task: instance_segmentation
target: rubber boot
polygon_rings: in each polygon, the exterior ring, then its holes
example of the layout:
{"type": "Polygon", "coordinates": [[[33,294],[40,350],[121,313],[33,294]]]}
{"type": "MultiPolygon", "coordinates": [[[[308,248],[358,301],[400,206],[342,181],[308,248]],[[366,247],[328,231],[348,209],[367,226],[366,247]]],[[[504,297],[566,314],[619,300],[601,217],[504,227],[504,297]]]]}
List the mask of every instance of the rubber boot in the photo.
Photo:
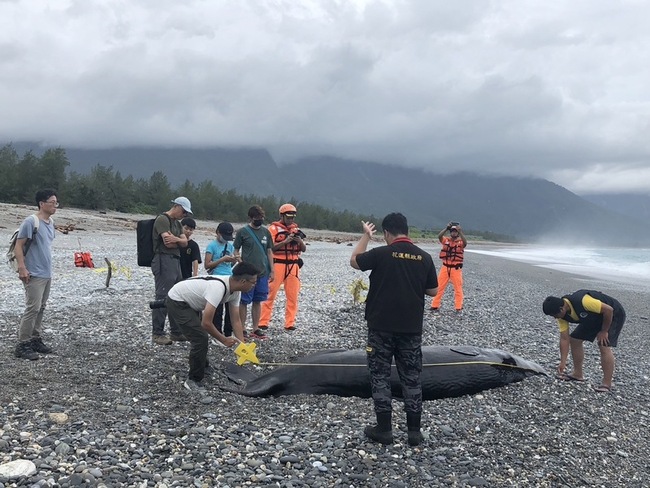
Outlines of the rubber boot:
{"type": "Polygon", "coordinates": [[[377,425],[371,426],[367,426],[364,430],[365,435],[370,439],[385,445],[393,444],[392,425],[392,412],[382,412],[376,414],[377,420],[377,425]]]}
{"type": "Polygon", "coordinates": [[[407,413],[407,428],[408,442],[409,446],[417,446],[421,444],[424,440],[423,436],[420,429],[421,427],[421,413],[407,413]]]}

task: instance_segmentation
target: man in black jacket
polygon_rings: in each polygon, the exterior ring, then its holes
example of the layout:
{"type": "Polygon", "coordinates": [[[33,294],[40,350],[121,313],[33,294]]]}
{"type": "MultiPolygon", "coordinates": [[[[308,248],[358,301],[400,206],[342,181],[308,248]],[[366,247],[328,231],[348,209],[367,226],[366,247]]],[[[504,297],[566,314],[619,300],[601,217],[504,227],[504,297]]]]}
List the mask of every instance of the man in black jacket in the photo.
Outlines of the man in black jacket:
{"type": "Polygon", "coordinates": [[[583,367],[584,357],[583,341],[593,342],[596,338],[600,351],[603,379],[600,385],[594,388],[599,392],[610,392],[612,388],[615,360],[612,349],[616,347],[619,335],[626,318],[625,310],[617,300],[599,291],[585,290],[579,290],[571,294],[560,297],[548,296],[543,303],[543,313],[557,318],[560,335],[560,363],[558,367],[559,378],[571,381],[584,381],[583,367]],[[573,359],[573,370],[570,374],[565,372],[569,348],[573,359]],[[578,324],[574,331],[569,334],[569,323],[578,324]]]}

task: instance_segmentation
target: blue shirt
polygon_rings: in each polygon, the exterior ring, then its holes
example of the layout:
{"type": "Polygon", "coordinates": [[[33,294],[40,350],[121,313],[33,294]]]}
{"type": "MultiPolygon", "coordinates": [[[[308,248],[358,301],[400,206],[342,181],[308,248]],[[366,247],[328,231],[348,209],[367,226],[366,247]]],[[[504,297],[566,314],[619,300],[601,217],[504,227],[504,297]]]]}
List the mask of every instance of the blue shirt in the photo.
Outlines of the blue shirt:
{"type": "MultiPolygon", "coordinates": [[[[234,252],[234,247],[232,241],[227,241],[223,243],[215,239],[209,243],[206,249],[206,254],[209,253],[212,255],[212,260],[215,261],[225,256],[232,255],[234,252]]],[[[214,268],[207,272],[211,275],[215,275],[228,276],[232,275],[232,263],[226,262],[220,263],[214,268]]]]}

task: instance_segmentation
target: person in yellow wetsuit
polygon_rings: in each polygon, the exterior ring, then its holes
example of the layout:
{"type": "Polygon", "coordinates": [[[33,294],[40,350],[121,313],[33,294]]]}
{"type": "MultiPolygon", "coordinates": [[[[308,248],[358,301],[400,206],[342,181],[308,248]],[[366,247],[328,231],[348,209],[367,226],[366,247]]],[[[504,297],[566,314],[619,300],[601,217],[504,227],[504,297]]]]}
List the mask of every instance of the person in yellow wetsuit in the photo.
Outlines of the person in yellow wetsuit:
{"type": "Polygon", "coordinates": [[[558,367],[559,379],[570,381],[584,381],[583,368],[584,357],[583,342],[596,340],[600,350],[603,379],[600,385],[593,387],[598,392],[610,392],[612,388],[615,365],[615,360],[612,348],[617,346],[619,335],[626,319],[626,313],[619,301],[599,291],[591,290],[579,290],[571,294],[560,297],[549,296],[544,300],[542,309],[544,313],[557,319],[560,335],[560,362],[558,367]],[[569,349],[573,360],[573,370],[569,373],[565,372],[569,349]],[[570,334],[569,323],[578,325],[570,334]]]}

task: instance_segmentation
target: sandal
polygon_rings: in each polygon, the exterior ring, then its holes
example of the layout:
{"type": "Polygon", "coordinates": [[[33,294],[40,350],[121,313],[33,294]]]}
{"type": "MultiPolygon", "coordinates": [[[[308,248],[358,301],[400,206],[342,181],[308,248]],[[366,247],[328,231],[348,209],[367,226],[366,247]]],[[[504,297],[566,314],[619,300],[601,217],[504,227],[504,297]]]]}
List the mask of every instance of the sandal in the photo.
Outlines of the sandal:
{"type": "Polygon", "coordinates": [[[595,392],[604,393],[612,393],[612,387],[609,387],[605,385],[600,385],[598,386],[594,386],[594,390],[595,392]]]}

